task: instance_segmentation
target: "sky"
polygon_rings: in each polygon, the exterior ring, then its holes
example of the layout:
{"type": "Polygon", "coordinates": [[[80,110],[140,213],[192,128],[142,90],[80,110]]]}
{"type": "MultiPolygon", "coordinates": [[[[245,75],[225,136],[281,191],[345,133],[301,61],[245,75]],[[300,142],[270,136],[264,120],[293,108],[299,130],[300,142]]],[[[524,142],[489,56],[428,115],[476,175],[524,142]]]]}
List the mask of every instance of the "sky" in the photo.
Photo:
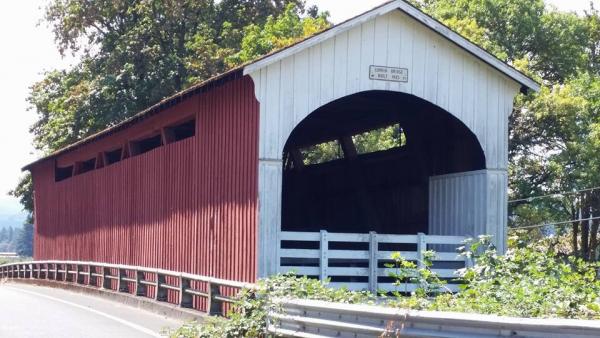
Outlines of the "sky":
{"type": "MultiPolygon", "coordinates": [[[[12,189],[22,174],[20,169],[41,155],[32,148],[32,138],[28,131],[29,127],[35,120],[35,112],[28,109],[26,98],[31,84],[43,78],[43,72],[54,69],[64,69],[74,62],[72,58],[62,59],[56,48],[51,29],[39,21],[43,15],[43,9],[49,0],[24,0],[20,1],[4,1],[0,3],[0,44],[2,48],[0,54],[0,97],[2,104],[0,111],[0,170],[0,216],[19,213],[21,208],[17,200],[7,195],[8,191],[12,189]]],[[[323,10],[329,11],[333,22],[338,23],[374,7],[387,0],[306,0],[310,4],[316,4],[323,10]]],[[[581,11],[588,6],[590,0],[546,0],[551,4],[562,10],[581,11]]],[[[600,0],[592,0],[596,3],[600,4],[600,0]]]]}

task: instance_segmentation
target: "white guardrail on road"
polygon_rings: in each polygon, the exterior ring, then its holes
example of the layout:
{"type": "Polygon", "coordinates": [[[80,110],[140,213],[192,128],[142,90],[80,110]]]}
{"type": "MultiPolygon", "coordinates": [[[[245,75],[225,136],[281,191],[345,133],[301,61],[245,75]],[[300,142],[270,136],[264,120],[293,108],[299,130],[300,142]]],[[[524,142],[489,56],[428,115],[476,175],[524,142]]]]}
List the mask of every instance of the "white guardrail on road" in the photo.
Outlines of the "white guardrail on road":
{"type": "Polygon", "coordinates": [[[30,280],[47,280],[66,283],[76,286],[83,286],[121,293],[125,293],[144,298],[151,298],[158,302],[169,302],[168,292],[175,293],[177,297],[172,297],[171,302],[183,308],[197,309],[211,315],[224,315],[224,304],[229,304],[235,301],[233,295],[243,288],[254,289],[256,285],[248,283],[226,280],[205,276],[161,269],[127,265],[96,262],[66,261],[49,260],[51,261],[40,261],[18,262],[0,265],[0,278],[30,280]],[[199,304],[198,300],[203,300],[205,304],[199,304]]]}
{"type": "Polygon", "coordinates": [[[600,321],[561,319],[534,319],[501,317],[489,315],[444,312],[414,311],[373,306],[345,304],[303,300],[280,300],[282,313],[272,312],[269,316],[268,330],[270,334],[287,337],[429,337],[473,338],[510,337],[562,338],[566,337],[581,338],[600,337],[600,321]]]}

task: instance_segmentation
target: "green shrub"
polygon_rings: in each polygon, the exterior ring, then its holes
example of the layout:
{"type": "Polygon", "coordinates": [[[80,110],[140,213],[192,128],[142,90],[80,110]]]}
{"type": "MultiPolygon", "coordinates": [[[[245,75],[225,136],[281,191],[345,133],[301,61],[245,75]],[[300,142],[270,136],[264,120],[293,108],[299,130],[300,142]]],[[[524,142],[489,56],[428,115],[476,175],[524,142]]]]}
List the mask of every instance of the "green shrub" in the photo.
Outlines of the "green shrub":
{"type": "MultiPolygon", "coordinates": [[[[518,317],[553,317],[587,319],[600,319],[600,283],[597,278],[598,264],[586,262],[578,258],[563,256],[549,249],[547,243],[541,241],[536,245],[518,241],[516,237],[510,239],[508,252],[504,256],[498,255],[487,236],[482,236],[478,240],[467,242],[461,254],[474,257],[477,263],[473,267],[460,270],[457,279],[462,282],[461,292],[454,294],[446,291],[444,283],[430,268],[435,252],[426,252],[420,268],[413,262],[405,260],[400,254],[393,254],[393,264],[386,266],[392,270],[391,276],[395,278],[399,289],[390,297],[379,297],[379,305],[412,309],[478,313],[518,317]],[[406,281],[417,284],[417,289],[409,295],[400,286],[406,281]]],[[[277,311],[277,305],[272,301],[277,298],[295,298],[347,303],[375,304],[376,296],[368,292],[353,292],[346,289],[329,289],[327,284],[313,279],[288,274],[275,276],[258,282],[257,291],[244,290],[238,295],[234,310],[229,315],[229,320],[222,318],[211,318],[200,326],[190,323],[169,334],[173,337],[257,337],[264,335],[268,311],[277,311]]]]}
{"type": "Polygon", "coordinates": [[[510,248],[504,256],[499,256],[494,248],[489,246],[488,238],[483,237],[477,242],[472,244],[472,251],[481,253],[476,257],[477,263],[474,267],[461,272],[461,277],[465,283],[463,290],[456,295],[442,295],[433,299],[428,309],[479,313],[521,317],[551,317],[593,319],[600,319],[600,283],[597,277],[598,264],[586,262],[579,258],[559,256],[542,241],[535,245],[516,242],[516,238],[511,238],[510,248]]]}
{"type": "Polygon", "coordinates": [[[174,331],[168,332],[171,337],[183,338],[192,337],[220,337],[224,338],[235,337],[260,337],[266,332],[267,315],[269,311],[277,310],[277,306],[272,300],[279,298],[294,298],[318,300],[346,303],[373,304],[377,298],[369,292],[358,292],[350,291],[344,288],[338,289],[329,288],[326,283],[317,280],[304,277],[299,277],[291,273],[284,275],[278,275],[258,282],[256,290],[242,290],[238,295],[233,309],[228,315],[229,319],[217,317],[212,317],[200,325],[189,323],[174,331]]]}

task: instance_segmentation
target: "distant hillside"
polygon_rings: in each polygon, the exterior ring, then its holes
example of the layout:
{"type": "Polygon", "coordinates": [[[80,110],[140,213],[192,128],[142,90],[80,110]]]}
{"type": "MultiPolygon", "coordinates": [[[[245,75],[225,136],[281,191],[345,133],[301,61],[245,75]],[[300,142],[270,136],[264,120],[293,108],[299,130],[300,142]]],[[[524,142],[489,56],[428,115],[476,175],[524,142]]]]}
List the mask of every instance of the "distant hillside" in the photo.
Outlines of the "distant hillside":
{"type": "Polygon", "coordinates": [[[6,214],[0,213],[0,229],[3,228],[11,226],[16,228],[20,228],[24,223],[27,217],[26,213],[22,212],[18,213],[6,214]]]}
{"type": "Polygon", "coordinates": [[[26,220],[27,214],[22,210],[22,206],[16,198],[6,195],[0,195],[0,229],[10,226],[20,229],[26,220]]]}

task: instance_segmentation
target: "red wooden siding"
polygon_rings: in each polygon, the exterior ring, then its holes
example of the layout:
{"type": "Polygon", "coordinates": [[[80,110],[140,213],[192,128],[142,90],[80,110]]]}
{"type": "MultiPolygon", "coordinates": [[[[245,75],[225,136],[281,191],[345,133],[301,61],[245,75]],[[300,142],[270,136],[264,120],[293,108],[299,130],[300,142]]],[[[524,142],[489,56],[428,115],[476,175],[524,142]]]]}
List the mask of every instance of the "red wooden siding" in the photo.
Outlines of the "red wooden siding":
{"type": "Polygon", "coordinates": [[[157,148],[144,154],[58,182],[54,182],[53,160],[43,162],[32,168],[34,178],[36,231],[34,257],[41,260],[50,259],[86,260],[147,266],[188,272],[228,279],[252,282],[256,277],[256,262],[258,158],[258,103],[255,98],[251,79],[246,76],[223,85],[205,93],[195,95],[159,114],[128,129],[58,157],[57,162],[64,164],[107,149],[108,145],[117,145],[133,133],[151,132],[160,121],[181,118],[192,113],[196,113],[196,136],[157,148]]]}

